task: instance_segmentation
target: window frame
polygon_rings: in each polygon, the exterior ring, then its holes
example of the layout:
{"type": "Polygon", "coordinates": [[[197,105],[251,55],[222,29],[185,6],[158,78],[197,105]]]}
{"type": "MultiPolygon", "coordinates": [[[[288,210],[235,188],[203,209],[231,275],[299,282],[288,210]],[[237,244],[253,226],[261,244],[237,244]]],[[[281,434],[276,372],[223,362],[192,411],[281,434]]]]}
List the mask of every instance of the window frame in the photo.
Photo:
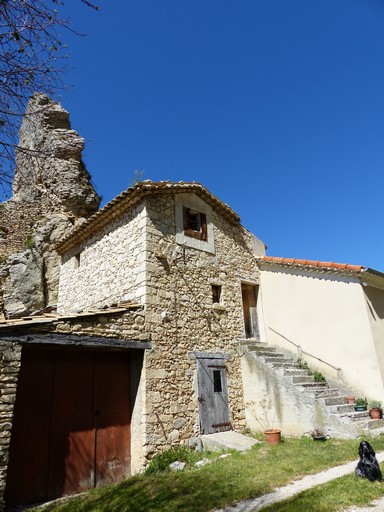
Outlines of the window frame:
{"type": "Polygon", "coordinates": [[[197,239],[197,240],[208,241],[207,217],[206,214],[195,209],[193,209],[187,206],[183,206],[183,218],[184,234],[187,236],[197,239]]]}

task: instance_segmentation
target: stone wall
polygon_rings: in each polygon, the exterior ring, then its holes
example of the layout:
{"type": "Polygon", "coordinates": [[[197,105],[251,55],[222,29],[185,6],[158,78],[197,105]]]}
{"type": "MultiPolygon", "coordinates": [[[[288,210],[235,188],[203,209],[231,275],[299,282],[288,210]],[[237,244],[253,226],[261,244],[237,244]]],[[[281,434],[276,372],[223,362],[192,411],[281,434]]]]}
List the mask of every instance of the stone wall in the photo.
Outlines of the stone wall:
{"type": "Polygon", "coordinates": [[[192,442],[199,433],[199,409],[198,405],[196,360],[192,355],[197,352],[224,354],[227,358],[227,372],[231,421],[232,428],[241,430],[245,425],[245,419],[240,359],[238,343],[244,331],[241,282],[258,284],[259,275],[254,256],[255,246],[265,248],[262,244],[255,243],[256,238],[237,222],[230,222],[194,194],[178,194],[149,195],[136,209],[102,228],[99,233],[64,255],[60,283],[60,313],[107,305],[124,299],[139,300],[145,305],[145,332],[151,335],[153,347],[145,356],[142,381],[143,397],[143,442],[146,458],[150,458],[154,452],[175,443],[192,442]],[[209,240],[198,245],[177,242],[183,239],[176,213],[184,201],[202,208],[207,215],[209,240]],[[212,297],[212,285],[221,286],[221,298],[219,303],[214,303],[212,297]],[[79,253],[80,265],[75,269],[79,253]]]}
{"type": "Polygon", "coordinates": [[[8,343],[0,340],[0,509],[3,498],[5,487],[8,458],[12,424],[13,410],[16,397],[17,380],[19,372],[21,356],[21,346],[16,343],[8,343]]]}
{"type": "Polygon", "coordinates": [[[238,343],[244,331],[241,289],[241,281],[257,283],[259,277],[253,254],[253,236],[239,224],[230,224],[215,212],[211,211],[214,242],[214,253],[175,244],[175,196],[159,196],[147,199],[148,218],[147,235],[148,240],[146,326],[152,337],[153,350],[147,354],[146,379],[147,407],[146,414],[147,436],[146,440],[147,456],[155,450],[176,442],[187,442],[199,434],[199,409],[197,397],[197,367],[193,354],[199,352],[228,354],[227,369],[229,400],[232,428],[236,430],[245,427],[242,381],[238,343]],[[222,286],[221,303],[212,303],[212,284],[222,286]],[[163,257],[159,259],[159,247],[163,257]]]}
{"type": "MultiPolygon", "coordinates": [[[[50,334],[62,334],[65,342],[65,335],[76,335],[78,339],[77,347],[82,348],[82,336],[92,337],[115,338],[145,342],[149,340],[150,336],[145,330],[144,312],[142,308],[136,308],[124,313],[114,313],[108,312],[86,316],[60,319],[41,325],[32,325],[11,333],[14,336],[26,337],[28,334],[32,339],[34,334],[47,334],[46,343],[54,343],[49,339],[50,334]]],[[[22,349],[22,343],[7,340],[7,331],[0,332],[3,339],[0,338],[0,510],[6,483],[6,476],[14,406],[22,349]]],[[[131,422],[132,432],[132,469],[135,473],[145,465],[145,454],[142,445],[143,429],[142,400],[141,395],[136,398],[131,422]]],[[[139,373],[136,378],[139,379],[139,389],[138,393],[142,393],[142,377],[139,373]]]]}
{"type": "Polygon", "coordinates": [[[27,315],[57,301],[59,259],[52,246],[58,239],[71,230],[74,224],[83,218],[89,216],[97,211],[100,200],[93,187],[81,156],[85,141],[70,126],[69,113],[45,95],[36,92],[28,104],[20,131],[19,145],[16,154],[16,166],[13,184],[13,196],[7,201],[0,204],[0,316],[11,318],[27,315]],[[28,290],[28,280],[22,278],[25,268],[34,276],[28,290]],[[24,253],[33,250],[33,259],[24,253]],[[12,257],[16,258],[16,268],[12,268],[14,264],[12,257]],[[22,283],[22,290],[18,287],[17,283],[22,283]],[[39,284],[36,288],[36,280],[39,284]]]}
{"type": "Polygon", "coordinates": [[[127,213],[119,219],[109,224],[92,237],[63,256],[60,274],[59,297],[58,312],[73,312],[86,310],[124,301],[145,302],[145,273],[146,215],[145,206],[143,202],[139,207],[127,213]]]}

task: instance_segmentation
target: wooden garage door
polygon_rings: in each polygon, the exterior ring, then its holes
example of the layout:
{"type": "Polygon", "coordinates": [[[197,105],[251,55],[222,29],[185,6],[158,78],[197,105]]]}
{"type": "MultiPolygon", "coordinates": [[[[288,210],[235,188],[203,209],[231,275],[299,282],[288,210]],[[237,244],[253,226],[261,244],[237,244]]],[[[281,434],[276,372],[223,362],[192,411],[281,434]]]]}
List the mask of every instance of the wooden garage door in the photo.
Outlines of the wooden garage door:
{"type": "Polygon", "coordinates": [[[24,348],[15,407],[6,490],[6,502],[8,506],[35,503],[86,490],[99,485],[119,481],[130,474],[130,358],[127,352],[97,352],[77,350],[39,349],[24,348]]]}

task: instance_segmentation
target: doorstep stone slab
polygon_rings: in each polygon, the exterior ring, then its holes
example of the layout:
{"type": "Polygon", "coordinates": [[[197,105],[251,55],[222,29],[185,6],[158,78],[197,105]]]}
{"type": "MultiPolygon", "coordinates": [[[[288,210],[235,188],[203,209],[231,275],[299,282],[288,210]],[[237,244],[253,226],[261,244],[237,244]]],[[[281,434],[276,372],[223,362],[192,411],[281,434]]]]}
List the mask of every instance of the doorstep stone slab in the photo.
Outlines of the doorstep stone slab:
{"type": "Polygon", "coordinates": [[[201,438],[204,449],[215,451],[226,449],[234,449],[238,451],[245,451],[249,449],[256,444],[261,442],[255,439],[233,431],[226,431],[224,432],[202,435],[201,438]]]}

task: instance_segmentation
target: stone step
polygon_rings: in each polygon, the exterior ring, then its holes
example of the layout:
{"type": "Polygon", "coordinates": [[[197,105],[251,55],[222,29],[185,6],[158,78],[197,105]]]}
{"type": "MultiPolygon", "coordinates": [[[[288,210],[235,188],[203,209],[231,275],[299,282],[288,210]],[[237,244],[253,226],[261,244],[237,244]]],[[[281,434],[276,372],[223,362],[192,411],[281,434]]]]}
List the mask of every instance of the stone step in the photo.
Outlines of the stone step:
{"type": "Polygon", "coordinates": [[[375,428],[369,429],[369,434],[373,436],[379,436],[384,435],[384,427],[379,427],[381,428],[375,428]]]}
{"type": "Polygon", "coordinates": [[[267,345],[261,345],[253,343],[246,345],[249,351],[260,353],[258,352],[275,352],[277,351],[276,347],[271,347],[267,345]]]}
{"type": "Polygon", "coordinates": [[[315,395],[316,399],[321,399],[325,398],[338,397],[340,392],[337,388],[321,388],[317,390],[315,390],[315,395]]]}
{"type": "Polygon", "coordinates": [[[270,366],[274,367],[275,368],[294,368],[294,364],[291,360],[287,359],[283,359],[285,360],[279,361],[273,360],[269,362],[270,366]]]}
{"type": "Polygon", "coordinates": [[[267,342],[263,342],[253,338],[243,338],[239,340],[240,345],[246,346],[253,345],[260,346],[269,347],[269,345],[267,342]]]}
{"type": "Polygon", "coordinates": [[[384,428],[384,420],[382,419],[372,419],[368,421],[368,430],[375,430],[380,428],[384,428]]]}
{"type": "Polygon", "coordinates": [[[250,353],[253,354],[258,357],[267,357],[278,358],[282,358],[285,356],[281,353],[271,351],[268,349],[263,349],[257,351],[251,350],[250,353]]]}
{"type": "Polygon", "coordinates": [[[274,357],[268,356],[264,358],[266,363],[285,363],[290,362],[288,363],[292,364],[292,361],[283,357],[282,358],[279,354],[278,356],[272,356],[274,357]]]}
{"type": "Polygon", "coordinates": [[[369,415],[368,411],[354,411],[354,412],[343,414],[342,416],[348,417],[353,421],[358,421],[362,419],[369,419],[369,415]]]}
{"type": "Polygon", "coordinates": [[[344,400],[344,403],[337,406],[336,409],[338,413],[343,414],[350,412],[354,412],[354,406],[351,404],[346,404],[344,400]]]}
{"type": "Polygon", "coordinates": [[[315,389],[319,389],[328,387],[328,383],[326,382],[313,382],[311,383],[299,384],[306,388],[311,389],[311,388],[315,389]]]}
{"type": "MultiPolygon", "coordinates": [[[[341,406],[345,404],[345,400],[344,396],[332,396],[328,397],[324,397],[324,404],[327,406],[341,406]]],[[[354,410],[353,408],[352,411],[354,410]]]]}
{"type": "Polygon", "coordinates": [[[256,444],[261,442],[257,440],[233,431],[224,432],[202,435],[201,438],[203,446],[206,449],[214,451],[219,451],[229,449],[233,449],[241,452],[245,451],[249,449],[256,444]]]}
{"type": "Polygon", "coordinates": [[[314,378],[313,376],[305,375],[301,376],[293,376],[292,380],[293,384],[310,384],[314,382],[314,378]]]}
{"type": "Polygon", "coordinates": [[[284,373],[287,375],[293,376],[308,375],[308,371],[304,369],[296,368],[287,368],[284,373]]]}

